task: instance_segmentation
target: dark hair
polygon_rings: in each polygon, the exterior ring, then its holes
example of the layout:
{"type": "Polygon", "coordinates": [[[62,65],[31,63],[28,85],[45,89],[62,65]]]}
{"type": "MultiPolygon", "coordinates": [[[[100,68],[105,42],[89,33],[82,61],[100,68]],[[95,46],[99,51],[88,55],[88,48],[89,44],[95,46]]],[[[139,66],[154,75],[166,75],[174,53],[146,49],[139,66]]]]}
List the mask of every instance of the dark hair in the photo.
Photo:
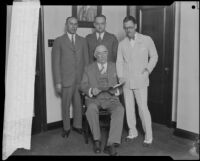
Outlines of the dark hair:
{"type": "Polygon", "coordinates": [[[78,19],[76,17],[72,16],[68,17],[67,16],[66,23],[67,23],[70,18],[73,18],[78,19]]]}
{"type": "Polygon", "coordinates": [[[135,24],[137,24],[135,17],[131,16],[126,16],[123,21],[123,23],[125,23],[129,21],[131,21],[135,24]]]}
{"type": "Polygon", "coordinates": [[[106,22],[106,16],[105,16],[102,14],[98,15],[96,15],[94,19],[95,22],[96,18],[101,17],[103,17],[105,20],[106,22]]]}

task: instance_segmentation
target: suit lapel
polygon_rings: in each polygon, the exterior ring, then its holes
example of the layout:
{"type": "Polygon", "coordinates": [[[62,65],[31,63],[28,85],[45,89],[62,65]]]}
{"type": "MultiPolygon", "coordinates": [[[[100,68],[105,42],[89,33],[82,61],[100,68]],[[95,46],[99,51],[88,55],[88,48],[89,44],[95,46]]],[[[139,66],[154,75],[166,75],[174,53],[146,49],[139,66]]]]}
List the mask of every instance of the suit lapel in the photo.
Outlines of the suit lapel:
{"type": "Polygon", "coordinates": [[[104,34],[102,42],[106,41],[108,38],[108,33],[106,32],[104,32],[104,34]]]}
{"type": "Polygon", "coordinates": [[[81,43],[80,39],[78,35],[76,35],[75,40],[75,47],[76,53],[79,53],[79,51],[81,48],[81,43]]]}
{"type": "Polygon", "coordinates": [[[132,54],[133,48],[130,43],[128,37],[126,37],[125,40],[125,48],[127,52],[124,52],[124,56],[126,60],[126,61],[130,60],[131,54],[130,56],[131,52],[132,54]]]}
{"type": "Polygon", "coordinates": [[[111,84],[112,82],[112,73],[113,75],[111,65],[108,61],[107,66],[108,81],[109,87],[113,85],[111,84]]]}

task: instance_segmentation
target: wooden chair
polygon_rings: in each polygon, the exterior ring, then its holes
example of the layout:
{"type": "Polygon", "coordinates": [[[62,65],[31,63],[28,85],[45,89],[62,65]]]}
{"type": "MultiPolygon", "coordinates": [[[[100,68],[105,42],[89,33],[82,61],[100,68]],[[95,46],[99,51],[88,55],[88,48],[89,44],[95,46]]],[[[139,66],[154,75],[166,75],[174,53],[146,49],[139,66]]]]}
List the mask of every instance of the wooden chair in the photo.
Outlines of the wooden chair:
{"type": "MultiPolygon", "coordinates": [[[[87,143],[88,145],[89,137],[93,136],[92,135],[90,129],[89,124],[87,120],[85,112],[87,111],[87,107],[85,103],[85,99],[86,95],[85,94],[81,92],[82,109],[83,127],[82,125],[83,129],[83,133],[86,145],[87,143]]],[[[110,125],[110,112],[107,110],[100,108],[99,113],[100,124],[100,128],[104,128],[108,131],[109,131],[110,125]]]]}

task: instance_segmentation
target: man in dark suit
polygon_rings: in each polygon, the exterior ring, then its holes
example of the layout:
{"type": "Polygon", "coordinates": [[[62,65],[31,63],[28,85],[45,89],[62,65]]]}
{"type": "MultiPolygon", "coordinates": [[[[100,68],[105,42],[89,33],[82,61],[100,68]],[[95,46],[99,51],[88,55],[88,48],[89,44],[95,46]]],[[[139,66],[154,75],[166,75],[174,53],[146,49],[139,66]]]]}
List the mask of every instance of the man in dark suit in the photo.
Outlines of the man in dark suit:
{"type": "Polygon", "coordinates": [[[64,137],[68,137],[70,130],[70,107],[71,101],[73,106],[73,129],[77,132],[81,134],[82,132],[82,123],[81,102],[79,88],[82,77],[84,66],[88,64],[89,59],[88,58],[88,50],[86,40],[82,37],[76,34],[78,23],[77,19],[74,17],[68,17],[66,21],[66,33],[55,40],[53,45],[52,52],[52,68],[55,87],[57,93],[61,94],[62,100],[62,112],[63,126],[64,124],[62,136],[64,137]]]}
{"type": "Polygon", "coordinates": [[[84,72],[81,84],[81,90],[87,95],[86,100],[87,109],[86,114],[87,119],[89,123],[90,128],[93,135],[94,143],[94,150],[96,154],[101,152],[100,146],[101,140],[100,128],[99,123],[99,115],[98,117],[99,108],[107,109],[111,114],[111,122],[108,140],[105,149],[104,147],[104,152],[113,155],[118,155],[115,149],[115,145],[121,143],[121,139],[123,124],[124,113],[124,109],[120,102],[118,97],[123,90],[119,88],[112,88],[111,90],[107,91],[109,87],[115,86],[118,82],[116,72],[116,68],[115,63],[111,62],[107,62],[108,50],[104,45],[100,45],[96,48],[94,56],[98,59],[97,60],[85,68],[85,72],[84,72]]]}
{"type": "Polygon", "coordinates": [[[105,45],[107,47],[108,51],[108,61],[116,62],[117,53],[118,45],[118,41],[115,35],[107,32],[105,31],[106,23],[106,17],[103,15],[97,15],[94,20],[94,22],[95,32],[86,36],[87,44],[88,44],[89,56],[89,61],[90,63],[94,61],[94,51],[96,47],[97,46],[101,44],[105,45]]]}

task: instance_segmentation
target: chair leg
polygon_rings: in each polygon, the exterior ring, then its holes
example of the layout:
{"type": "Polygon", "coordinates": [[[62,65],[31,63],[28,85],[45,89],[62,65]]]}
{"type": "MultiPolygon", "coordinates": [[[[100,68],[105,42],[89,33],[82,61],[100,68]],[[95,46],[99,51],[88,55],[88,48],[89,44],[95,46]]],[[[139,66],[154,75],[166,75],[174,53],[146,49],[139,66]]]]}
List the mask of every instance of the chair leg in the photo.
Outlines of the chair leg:
{"type": "Polygon", "coordinates": [[[88,142],[89,132],[89,127],[88,122],[86,116],[84,116],[84,139],[86,144],[88,144],[89,140],[88,142]]]}

